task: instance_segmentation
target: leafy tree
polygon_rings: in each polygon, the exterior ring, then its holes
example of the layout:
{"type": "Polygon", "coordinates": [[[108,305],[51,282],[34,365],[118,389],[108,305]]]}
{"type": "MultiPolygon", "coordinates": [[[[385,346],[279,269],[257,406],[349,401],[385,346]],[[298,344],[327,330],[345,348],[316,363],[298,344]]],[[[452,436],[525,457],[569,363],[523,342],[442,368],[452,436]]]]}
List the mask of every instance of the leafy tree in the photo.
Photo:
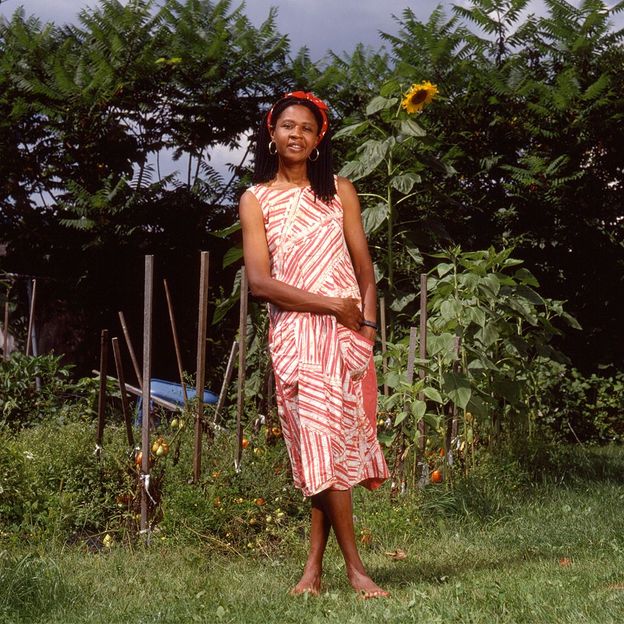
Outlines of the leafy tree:
{"type": "Polygon", "coordinates": [[[44,25],[18,10],[9,21],[0,24],[0,151],[11,156],[1,164],[0,217],[9,253],[2,263],[5,269],[53,278],[55,295],[86,311],[94,327],[114,322],[109,316],[124,302],[134,302],[140,292],[141,255],[152,252],[185,289],[193,278],[198,249],[220,250],[219,241],[208,236],[208,229],[229,220],[232,188],[210,165],[211,151],[221,146],[236,147],[258,118],[260,109],[285,89],[287,39],[276,31],[274,10],[257,29],[229,0],[168,0],[160,6],[150,0],[137,0],[125,5],[115,0],[103,0],[94,8],[81,11],[77,25],[44,25]],[[160,176],[158,157],[166,149],[183,165],[181,175],[160,176]]]}
{"type": "MultiPolygon", "coordinates": [[[[561,341],[581,368],[621,360],[622,327],[618,320],[617,296],[624,267],[621,195],[623,165],[622,152],[618,147],[619,121],[622,115],[622,32],[613,30],[609,18],[624,7],[622,2],[609,9],[599,0],[586,0],[578,8],[563,0],[547,0],[545,16],[525,15],[527,0],[479,0],[467,6],[454,6],[454,15],[448,19],[439,7],[425,24],[418,21],[409,10],[403,12],[398,36],[385,36],[391,46],[397,80],[403,83],[424,79],[437,81],[443,102],[428,109],[427,126],[440,154],[444,153],[458,174],[421,185],[418,200],[419,227],[428,226],[438,239],[459,242],[466,248],[482,248],[492,244],[513,244],[540,281],[546,296],[568,300],[569,310],[586,330],[561,341]]],[[[423,251],[435,248],[427,243],[423,251]]]]}

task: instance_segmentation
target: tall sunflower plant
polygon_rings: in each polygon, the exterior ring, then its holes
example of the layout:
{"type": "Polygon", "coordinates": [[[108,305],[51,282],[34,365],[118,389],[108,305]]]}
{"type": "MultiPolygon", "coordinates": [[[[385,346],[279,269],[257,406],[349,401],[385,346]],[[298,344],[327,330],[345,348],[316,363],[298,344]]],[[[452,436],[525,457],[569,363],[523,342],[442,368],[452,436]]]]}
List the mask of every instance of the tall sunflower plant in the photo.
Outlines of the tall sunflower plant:
{"type": "Polygon", "coordinates": [[[369,101],[362,118],[341,128],[333,137],[357,144],[339,174],[355,182],[360,180],[364,227],[371,243],[377,279],[390,304],[390,310],[398,314],[414,299],[417,288],[414,278],[423,263],[415,233],[414,222],[419,206],[418,197],[427,183],[427,170],[432,168],[442,176],[451,175],[455,170],[436,154],[436,141],[418,121],[425,110],[438,96],[438,87],[427,80],[407,86],[394,79],[384,84],[379,93],[369,101]]]}
{"type": "MultiPolygon", "coordinates": [[[[423,419],[432,430],[439,429],[440,419],[437,413],[427,413],[427,399],[441,404],[443,400],[435,386],[435,375],[430,370],[425,378],[410,382],[404,377],[407,349],[406,339],[395,337],[402,322],[411,323],[410,306],[419,290],[418,277],[423,265],[417,235],[419,228],[415,225],[423,216],[419,198],[427,190],[434,175],[452,175],[455,171],[437,155],[437,142],[420,122],[427,108],[438,96],[438,87],[428,81],[406,85],[395,78],[384,84],[379,93],[368,102],[363,117],[341,128],[333,137],[357,144],[340,174],[359,184],[363,222],[371,247],[379,290],[389,303],[387,312],[388,328],[387,358],[388,370],[384,381],[393,392],[381,402],[379,439],[394,450],[393,482],[402,482],[403,464],[410,448],[416,448],[419,438],[419,422],[423,419]]],[[[418,366],[427,368],[427,363],[419,361],[418,366]]]]}

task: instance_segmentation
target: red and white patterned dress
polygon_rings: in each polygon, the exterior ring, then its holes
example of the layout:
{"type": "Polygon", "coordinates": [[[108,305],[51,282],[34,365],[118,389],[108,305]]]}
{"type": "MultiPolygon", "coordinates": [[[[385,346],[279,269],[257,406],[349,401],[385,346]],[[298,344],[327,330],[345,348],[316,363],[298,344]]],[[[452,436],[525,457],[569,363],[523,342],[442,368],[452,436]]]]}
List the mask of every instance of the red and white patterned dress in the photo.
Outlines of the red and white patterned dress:
{"type": "MultiPolygon", "coordinates": [[[[359,334],[339,324],[333,315],[288,311],[269,304],[270,323],[269,344],[275,377],[278,409],[285,441],[291,462],[295,486],[310,496],[328,488],[345,490],[359,483],[373,490],[388,478],[387,466],[377,439],[375,418],[376,388],[372,358],[373,344],[359,334]],[[372,409],[365,410],[365,394],[372,395],[363,385],[374,384],[372,409]]],[[[361,298],[352,263],[343,233],[343,209],[337,194],[330,204],[315,198],[311,187],[282,190],[257,185],[249,189],[257,198],[262,209],[273,278],[306,291],[328,296],[361,298]]]]}

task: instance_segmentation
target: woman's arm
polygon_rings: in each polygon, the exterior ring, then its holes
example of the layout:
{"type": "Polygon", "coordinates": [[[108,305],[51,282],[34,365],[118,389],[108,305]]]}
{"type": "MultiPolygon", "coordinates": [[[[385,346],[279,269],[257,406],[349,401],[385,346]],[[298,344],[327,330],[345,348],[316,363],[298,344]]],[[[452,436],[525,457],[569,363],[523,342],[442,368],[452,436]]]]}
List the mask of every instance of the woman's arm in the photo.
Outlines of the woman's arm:
{"type": "MultiPolygon", "coordinates": [[[[363,316],[366,320],[376,322],[376,286],[373,266],[361,217],[361,210],[358,196],[354,186],[348,179],[338,177],[338,192],[343,208],[343,225],[346,242],[352,261],[362,300],[363,316]]],[[[362,326],[360,333],[374,341],[375,330],[367,326],[362,326]]]]}
{"type": "Polygon", "coordinates": [[[241,198],[239,206],[239,212],[242,229],[244,258],[248,280],[252,294],[285,310],[334,315],[340,323],[354,330],[359,329],[362,318],[356,299],[348,298],[328,297],[309,292],[292,286],[271,277],[270,270],[270,258],[261,208],[255,196],[249,192],[245,192],[241,198]]]}

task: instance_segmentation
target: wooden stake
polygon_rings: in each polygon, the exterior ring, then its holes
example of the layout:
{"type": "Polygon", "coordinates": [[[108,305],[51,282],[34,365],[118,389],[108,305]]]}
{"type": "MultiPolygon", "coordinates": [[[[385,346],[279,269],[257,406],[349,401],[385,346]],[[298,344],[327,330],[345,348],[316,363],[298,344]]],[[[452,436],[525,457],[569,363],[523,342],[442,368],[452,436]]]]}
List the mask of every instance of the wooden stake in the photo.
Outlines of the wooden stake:
{"type": "Polygon", "coordinates": [[[407,362],[406,377],[407,383],[412,384],[414,375],[415,359],[416,348],[417,338],[417,327],[410,327],[410,333],[408,349],[408,357],[407,362]]]}
{"type": "Polygon", "coordinates": [[[173,308],[172,300],[169,289],[168,284],[166,279],[163,279],[164,288],[165,292],[168,310],[172,333],[177,363],[180,382],[183,394],[184,404],[186,406],[188,402],[188,398],[186,386],[184,379],[182,360],[175,319],[173,308]]]}
{"type": "MultiPolygon", "coordinates": [[[[457,406],[453,404],[451,416],[450,431],[450,443],[457,437],[458,429],[458,417],[457,406]]],[[[460,362],[461,336],[455,336],[454,353],[455,351],[455,360],[453,364],[453,371],[456,373],[460,372],[461,368],[460,362]]],[[[450,450],[450,444],[448,450],[450,450]]]]}
{"type": "Polygon", "coordinates": [[[105,410],[106,404],[107,382],[108,354],[108,330],[104,329],[101,332],[100,355],[100,372],[98,402],[98,419],[96,439],[96,456],[99,460],[102,447],[105,422],[105,410]]]}
{"type": "MultiPolygon", "coordinates": [[[[30,294],[30,305],[29,316],[28,329],[26,351],[27,356],[30,354],[32,341],[33,341],[33,331],[35,310],[36,294],[36,279],[32,279],[32,286],[30,294]]],[[[37,355],[34,352],[33,355],[37,355]]]]}
{"type": "Polygon", "coordinates": [[[220,413],[224,405],[228,387],[232,376],[236,354],[238,349],[238,342],[234,339],[230,352],[224,378],[214,416],[214,424],[217,425],[219,421],[220,413]]]}
{"type": "Polygon", "coordinates": [[[131,359],[133,367],[137,381],[139,387],[142,388],[142,379],[140,369],[133,346],[127,326],[123,312],[119,311],[118,314],[124,337],[131,359]]]}
{"type": "Polygon", "coordinates": [[[124,419],[129,447],[134,448],[134,440],[129,406],[126,391],[125,377],[123,367],[119,344],[117,336],[112,338],[113,351],[119,385],[122,407],[122,411],[124,419]]]}
{"type": "Polygon", "coordinates": [[[201,454],[203,423],[203,401],[205,378],[206,345],[207,327],[208,285],[209,252],[201,252],[200,263],[199,313],[198,322],[196,387],[197,409],[195,421],[195,433],[193,463],[193,482],[199,482],[201,469],[201,454]]]}
{"type": "Polygon", "coordinates": [[[9,331],[8,327],[9,317],[9,301],[5,301],[4,312],[3,339],[3,356],[5,360],[9,360],[8,347],[8,341],[9,331]]]}
{"type": "MultiPolygon", "coordinates": [[[[179,413],[181,409],[179,405],[165,400],[153,394],[150,397],[152,404],[156,404],[170,411],[179,413]]],[[[138,397],[143,397],[143,390],[127,383],[125,383],[125,389],[130,393],[138,397]]],[[[115,378],[109,375],[107,380],[119,381],[115,378]]],[[[97,375],[99,375],[99,371],[95,369],[91,371],[97,375]]]]}
{"type": "Polygon", "coordinates": [[[240,301],[239,334],[239,353],[238,374],[237,397],[237,443],[235,459],[235,469],[239,472],[241,468],[243,433],[242,420],[244,405],[244,390],[246,367],[246,343],[247,321],[248,295],[248,287],[245,267],[243,266],[241,270],[240,301]]]}
{"type": "MultiPolygon", "coordinates": [[[[427,274],[420,274],[420,317],[419,336],[420,340],[419,347],[419,354],[421,361],[426,360],[427,356],[427,274]]],[[[418,440],[418,446],[421,453],[424,453],[426,442],[426,428],[424,418],[419,423],[418,429],[419,433],[418,440]]],[[[419,378],[424,380],[426,372],[423,364],[419,369],[419,378]]],[[[424,401],[425,397],[424,393],[420,393],[419,399],[424,401]]]]}
{"type": "Polygon", "coordinates": [[[150,462],[150,442],[149,438],[150,432],[150,401],[151,379],[152,337],[153,307],[153,293],[154,259],[153,255],[146,255],[145,260],[144,291],[143,340],[143,368],[142,375],[137,375],[139,380],[143,380],[142,387],[142,436],[141,445],[142,451],[141,474],[141,513],[140,528],[143,533],[149,531],[148,504],[148,497],[152,498],[149,492],[150,462]]]}
{"type": "Polygon", "coordinates": [[[386,380],[387,370],[387,345],[386,324],[386,320],[385,297],[380,297],[380,319],[381,339],[382,361],[382,371],[384,379],[383,388],[383,392],[384,396],[388,396],[389,390],[386,380]]]}
{"type": "Polygon", "coordinates": [[[274,412],[273,408],[274,404],[274,387],[275,383],[274,378],[274,372],[271,364],[269,361],[266,379],[266,412],[265,421],[267,429],[267,439],[273,439],[274,437],[272,433],[273,428],[276,424],[273,419],[274,412]]]}

